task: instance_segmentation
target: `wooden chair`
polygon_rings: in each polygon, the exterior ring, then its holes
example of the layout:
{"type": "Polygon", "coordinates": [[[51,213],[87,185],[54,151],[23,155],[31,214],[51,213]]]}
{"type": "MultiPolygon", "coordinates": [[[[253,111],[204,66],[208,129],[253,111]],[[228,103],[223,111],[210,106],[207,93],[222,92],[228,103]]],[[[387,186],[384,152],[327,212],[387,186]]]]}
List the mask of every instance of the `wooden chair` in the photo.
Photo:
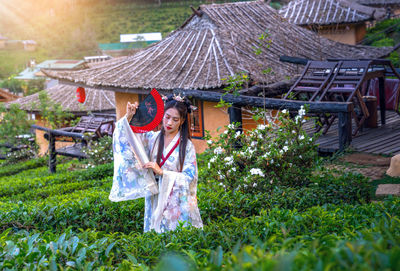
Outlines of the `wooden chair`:
{"type": "Polygon", "coordinates": [[[89,116],[83,116],[76,126],[54,130],[36,125],[32,125],[32,128],[41,130],[46,132],[44,136],[49,142],[49,168],[52,173],[56,172],[56,156],[59,155],[67,156],[81,159],[86,158],[86,154],[82,150],[87,144],[88,137],[84,134],[89,132],[89,139],[94,140],[107,135],[111,136],[114,129],[115,117],[89,116]],[[55,142],[63,140],[65,138],[71,138],[74,144],[66,147],[55,149],[55,142]]]}
{"type": "Polygon", "coordinates": [[[109,136],[109,129],[104,129],[104,126],[111,126],[112,128],[111,135],[113,130],[115,120],[111,118],[98,117],[94,116],[82,116],[80,120],[77,125],[73,127],[69,127],[69,129],[63,129],[66,131],[78,133],[91,133],[93,134],[93,138],[99,138],[103,136],[106,132],[109,136]]]}
{"type": "MultiPolygon", "coordinates": [[[[284,97],[284,99],[292,99],[308,101],[315,101],[320,96],[332,77],[333,77],[335,73],[340,62],[314,61],[308,61],[308,62],[299,78],[284,97]]],[[[316,132],[320,131],[321,128],[330,126],[332,121],[331,115],[327,114],[316,114],[316,132]]]]}
{"type": "MultiPolygon", "coordinates": [[[[354,108],[352,116],[356,124],[355,130],[353,132],[353,136],[355,136],[369,115],[369,113],[362,96],[361,91],[363,82],[365,81],[368,70],[372,60],[355,60],[349,61],[343,60],[345,61],[340,61],[336,71],[328,84],[320,96],[318,100],[319,101],[353,102],[354,108]]],[[[326,133],[336,116],[332,116],[324,131],[326,133]]]]}
{"type": "Polygon", "coordinates": [[[336,70],[339,63],[337,62],[315,61],[309,61],[305,67],[300,77],[290,89],[283,99],[295,99],[309,101],[314,101],[320,94],[321,96],[322,91],[326,86],[336,70]]]}

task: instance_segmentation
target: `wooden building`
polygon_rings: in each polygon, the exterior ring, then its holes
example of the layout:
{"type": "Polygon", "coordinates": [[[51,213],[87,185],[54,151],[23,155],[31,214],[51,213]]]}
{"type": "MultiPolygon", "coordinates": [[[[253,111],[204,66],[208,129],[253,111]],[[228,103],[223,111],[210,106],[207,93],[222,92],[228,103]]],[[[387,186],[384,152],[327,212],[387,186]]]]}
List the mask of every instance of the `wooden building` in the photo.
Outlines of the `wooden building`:
{"type": "MultiPolygon", "coordinates": [[[[86,98],[84,103],[79,103],[77,98],[76,87],[69,85],[59,84],[45,90],[51,103],[56,104],[60,104],[64,111],[73,113],[75,117],[88,115],[89,112],[94,113],[108,113],[115,114],[115,100],[113,92],[102,90],[95,90],[91,88],[87,88],[85,92],[86,94],[86,98]]],[[[21,109],[25,110],[30,115],[31,119],[35,119],[35,124],[46,127],[49,125],[41,117],[39,93],[35,93],[35,94],[20,98],[11,102],[8,102],[7,105],[14,104],[19,104],[21,109]]],[[[40,148],[39,154],[43,154],[47,152],[48,146],[48,142],[44,137],[44,132],[36,129],[36,140],[40,148]]],[[[57,142],[56,149],[72,143],[57,142]]]]}
{"type": "Polygon", "coordinates": [[[0,103],[3,102],[10,102],[19,98],[20,97],[14,94],[9,92],[8,90],[0,88],[0,103]]]}
{"type": "Polygon", "coordinates": [[[362,5],[373,7],[384,8],[386,11],[386,17],[396,17],[400,16],[400,0],[357,0],[357,4],[358,3],[362,5]]]}
{"type": "Polygon", "coordinates": [[[364,6],[348,0],[294,0],[279,10],[280,14],[291,23],[298,25],[311,30],[326,38],[343,43],[350,44],[356,44],[364,38],[366,33],[366,22],[382,19],[385,15],[385,10],[378,8],[364,6]]]}
{"type": "Polygon", "coordinates": [[[117,119],[125,114],[127,101],[139,100],[139,95],[147,94],[153,87],[165,94],[177,92],[191,91],[194,104],[200,109],[192,117],[196,124],[192,127],[197,152],[203,151],[207,146],[204,140],[204,130],[210,131],[212,136],[218,135],[217,128],[228,124],[238,116],[243,116],[243,128],[247,129],[254,126],[254,122],[246,118],[244,107],[230,109],[216,108],[216,102],[207,98],[209,93],[225,93],[224,89],[228,84],[226,79],[239,73],[245,73],[249,79],[248,84],[241,91],[241,95],[257,95],[265,87],[267,97],[276,94],[271,87],[274,83],[282,82],[300,73],[304,67],[290,63],[279,61],[281,55],[286,55],[310,59],[323,60],[330,58],[378,58],[389,54],[393,48],[384,47],[376,48],[365,46],[356,46],[338,43],[324,38],[309,30],[290,23],[264,1],[252,1],[221,4],[202,5],[177,29],[160,42],[154,44],[131,56],[118,60],[107,61],[96,67],[78,71],[64,72],[44,71],[47,75],[57,79],[64,83],[87,88],[92,87],[101,90],[110,90],[115,92],[117,119]],[[263,73],[270,67],[273,72],[263,73]],[[256,55],[256,48],[260,49],[256,55]],[[262,34],[264,39],[259,40],[262,34]]]}

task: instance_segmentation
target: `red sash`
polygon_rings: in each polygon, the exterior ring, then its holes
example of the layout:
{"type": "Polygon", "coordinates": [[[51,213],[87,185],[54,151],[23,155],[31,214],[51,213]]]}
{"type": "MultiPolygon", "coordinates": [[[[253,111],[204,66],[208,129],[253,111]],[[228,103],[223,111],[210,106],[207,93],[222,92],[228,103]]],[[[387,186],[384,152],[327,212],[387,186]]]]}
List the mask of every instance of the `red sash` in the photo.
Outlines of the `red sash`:
{"type": "Polygon", "coordinates": [[[165,158],[163,154],[162,153],[161,159],[160,166],[159,164],[160,168],[161,168],[167,160],[172,153],[178,146],[180,142],[180,138],[179,137],[176,143],[169,152],[166,156],[165,158]]]}

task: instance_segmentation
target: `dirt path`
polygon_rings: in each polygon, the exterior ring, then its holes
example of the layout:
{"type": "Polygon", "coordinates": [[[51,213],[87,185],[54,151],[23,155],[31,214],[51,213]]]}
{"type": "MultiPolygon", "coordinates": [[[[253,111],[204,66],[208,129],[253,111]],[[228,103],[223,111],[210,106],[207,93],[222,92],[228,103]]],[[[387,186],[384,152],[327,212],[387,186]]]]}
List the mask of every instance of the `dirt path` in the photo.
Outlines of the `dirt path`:
{"type": "Polygon", "coordinates": [[[390,164],[391,157],[386,157],[368,154],[360,153],[353,153],[351,154],[345,155],[339,159],[340,164],[335,164],[330,167],[334,168],[334,169],[347,171],[358,172],[363,175],[367,177],[371,178],[371,180],[381,179],[384,175],[387,169],[389,168],[390,164]]]}

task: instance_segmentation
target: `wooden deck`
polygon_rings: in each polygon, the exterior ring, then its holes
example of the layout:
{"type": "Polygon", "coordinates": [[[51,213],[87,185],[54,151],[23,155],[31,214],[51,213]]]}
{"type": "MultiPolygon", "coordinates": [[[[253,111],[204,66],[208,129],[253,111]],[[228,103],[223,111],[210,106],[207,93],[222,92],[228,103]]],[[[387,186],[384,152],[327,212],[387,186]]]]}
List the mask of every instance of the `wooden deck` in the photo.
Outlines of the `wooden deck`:
{"type": "MultiPolygon", "coordinates": [[[[351,148],[356,151],[374,154],[393,155],[400,153],[400,115],[392,111],[386,111],[386,124],[382,126],[380,120],[380,114],[378,110],[378,128],[364,128],[352,139],[351,148]]],[[[338,138],[337,119],[331,127],[327,134],[322,136],[317,140],[317,144],[319,144],[318,151],[324,153],[332,153],[339,150],[338,138]]],[[[304,127],[308,133],[313,133],[313,121],[308,121],[304,127]]]]}

